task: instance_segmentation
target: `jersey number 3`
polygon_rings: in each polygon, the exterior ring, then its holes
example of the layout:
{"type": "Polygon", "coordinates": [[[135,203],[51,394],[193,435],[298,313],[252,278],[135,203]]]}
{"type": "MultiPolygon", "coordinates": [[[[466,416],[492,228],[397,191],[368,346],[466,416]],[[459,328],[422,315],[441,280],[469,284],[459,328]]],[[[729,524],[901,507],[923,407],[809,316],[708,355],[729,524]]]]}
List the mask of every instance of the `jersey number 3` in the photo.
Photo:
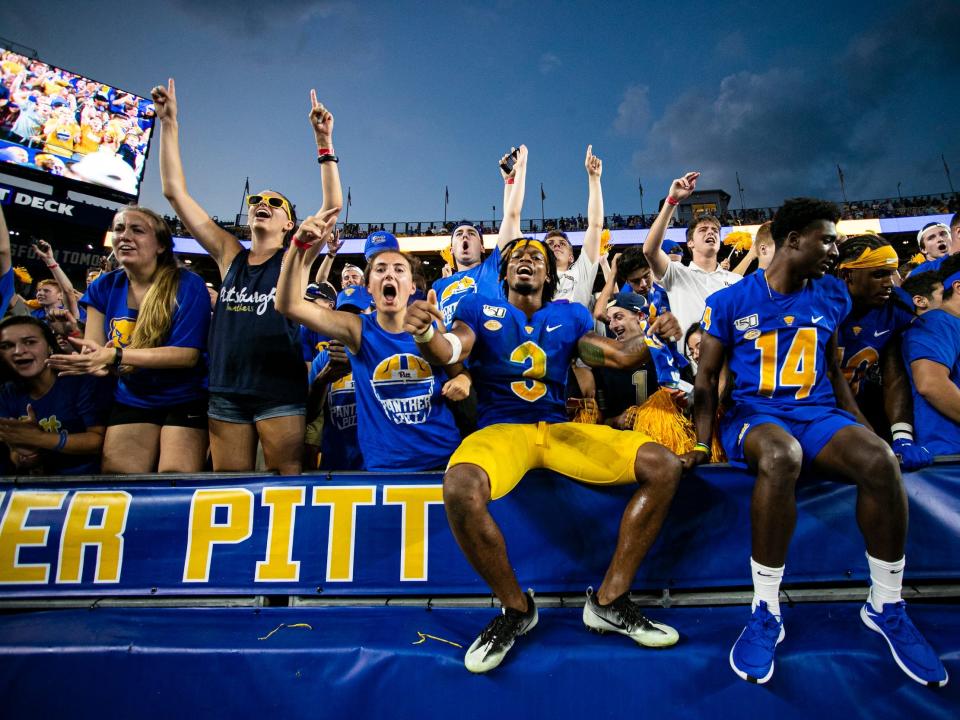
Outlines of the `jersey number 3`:
{"type": "Polygon", "coordinates": [[[511,389],[519,398],[529,402],[535,402],[547,393],[547,386],[539,380],[545,376],[547,371],[547,357],[545,351],[538,345],[531,341],[526,341],[512,351],[509,358],[511,362],[525,366],[529,364],[524,370],[522,374],[528,380],[513,382],[509,385],[511,389]]]}
{"type": "Polygon", "coordinates": [[[794,398],[800,400],[808,397],[816,381],[817,371],[816,363],[817,345],[817,328],[799,328],[794,336],[782,365],[777,372],[778,346],[778,331],[766,331],[755,340],[754,345],[760,353],[760,382],[758,390],[759,394],[768,397],[773,397],[779,387],[797,387],[794,398]]]}

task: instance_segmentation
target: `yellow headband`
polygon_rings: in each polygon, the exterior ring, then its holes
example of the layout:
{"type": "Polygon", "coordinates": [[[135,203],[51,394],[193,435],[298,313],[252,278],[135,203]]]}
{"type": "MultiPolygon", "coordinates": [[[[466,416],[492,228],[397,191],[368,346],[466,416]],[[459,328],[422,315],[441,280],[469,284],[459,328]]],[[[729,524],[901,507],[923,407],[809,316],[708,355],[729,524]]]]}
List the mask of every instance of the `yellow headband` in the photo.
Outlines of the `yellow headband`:
{"type": "Polygon", "coordinates": [[[517,244],[517,249],[520,249],[522,247],[532,247],[540,250],[546,259],[547,255],[547,250],[545,246],[541,241],[531,238],[524,238],[525,242],[517,244]]]}
{"type": "Polygon", "coordinates": [[[870,269],[890,267],[896,268],[899,263],[899,259],[897,254],[893,247],[889,245],[884,245],[874,249],[866,248],[857,259],[845,261],[839,265],[839,269],[870,269]]]}

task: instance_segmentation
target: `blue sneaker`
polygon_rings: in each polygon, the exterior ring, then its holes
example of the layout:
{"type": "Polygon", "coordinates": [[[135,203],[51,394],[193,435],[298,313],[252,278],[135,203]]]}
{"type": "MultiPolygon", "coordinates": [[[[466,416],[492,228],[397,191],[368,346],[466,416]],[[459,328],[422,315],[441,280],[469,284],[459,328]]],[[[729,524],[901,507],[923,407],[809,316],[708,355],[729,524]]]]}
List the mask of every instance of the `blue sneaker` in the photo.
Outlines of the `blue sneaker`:
{"type": "Polygon", "coordinates": [[[770,614],[766,601],[761,601],[753,612],[751,618],[731,650],[729,658],[731,667],[738,676],[749,682],[760,684],[766,683],[772,676],[774,669],[774,657],[776,646],[783,641],[785,634],[781,617],[770,614]]]}
{"type": "Polygon", "coordinates": [[[914,625],[905,612],[905,601],[884,604],[880,613],[876,612],[868,600],[862,608],[860,614],[862,620],[867,627],[882,635],[887,642],[896,663],[909,677],[919,683],[932,687],[944,687],[948,681],[947,671],[934,650],[914,625]]]}

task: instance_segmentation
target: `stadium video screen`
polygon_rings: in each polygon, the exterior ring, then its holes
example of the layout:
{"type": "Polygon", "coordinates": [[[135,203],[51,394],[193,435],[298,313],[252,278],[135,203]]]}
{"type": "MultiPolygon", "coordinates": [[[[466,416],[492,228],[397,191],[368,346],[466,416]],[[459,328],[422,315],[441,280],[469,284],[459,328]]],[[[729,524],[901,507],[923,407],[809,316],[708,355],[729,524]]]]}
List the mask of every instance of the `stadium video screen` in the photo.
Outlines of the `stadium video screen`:
{"type": "MultiPolygon", "coordinates": [[[[151,100],[49,65],[0,47],[0,170],[10,171],[12,165],[77,181],[131,196],[138,195],[150,140],[155,123],[155,109],[151,100]]],[[[85,187],[84,191],[95,192],[93,188],[85,187]]]]}

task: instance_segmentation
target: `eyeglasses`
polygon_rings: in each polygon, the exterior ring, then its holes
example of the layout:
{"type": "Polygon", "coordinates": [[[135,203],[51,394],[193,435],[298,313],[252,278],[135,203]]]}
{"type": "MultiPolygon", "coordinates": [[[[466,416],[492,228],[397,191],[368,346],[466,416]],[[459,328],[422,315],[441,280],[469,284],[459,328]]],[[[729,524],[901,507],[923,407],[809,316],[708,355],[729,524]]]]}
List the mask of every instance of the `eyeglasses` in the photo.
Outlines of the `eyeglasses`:
{"type": "Polygon", "coordinates": [[[246,199],[247,205],[251,207],[266,202],[270,207],[277,208],[283,208],[290,219],[293,216],[288,203],[284,198],[277,196],[249,195],[246,199]]]}

